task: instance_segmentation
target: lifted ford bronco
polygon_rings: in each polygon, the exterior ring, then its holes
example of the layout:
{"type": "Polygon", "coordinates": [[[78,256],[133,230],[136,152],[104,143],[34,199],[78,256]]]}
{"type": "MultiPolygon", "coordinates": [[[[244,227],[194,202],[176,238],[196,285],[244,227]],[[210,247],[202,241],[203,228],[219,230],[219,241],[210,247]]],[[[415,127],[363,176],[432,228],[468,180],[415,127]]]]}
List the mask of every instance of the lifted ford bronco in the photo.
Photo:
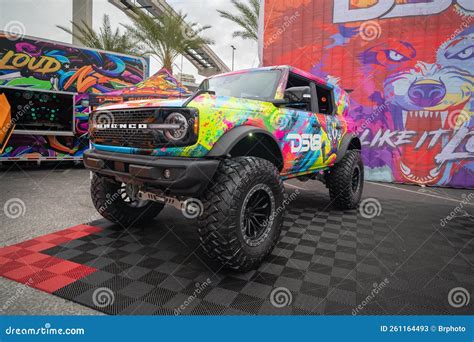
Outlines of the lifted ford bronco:
{"type": "Polygon", "coordinates": [[[140,222],[151,220],[168,204],[181,208],[185,217],[198,219],[198,231],[202,245],[208,254],[228,268],[243,271],[257,267],[273,249],[279,237],[283,219],[285,194],[283,181],[292,178],[322,180],[328,188],[332,204],[339,208],[350,209],[358,206],[362,194],[364,171],[360,153],[361,143],[346,120],[348,108],[348,96],[342,89],[319,78],[289,66],[277,66],[222,74],[204,80],[197,92],[187,100],[145,100],[102,106],[90,116],[90,136],[93,147],[84,154],[84,165],[93,172],[91,191],[94,205],[102,216],[125,227],[140,222]]]}

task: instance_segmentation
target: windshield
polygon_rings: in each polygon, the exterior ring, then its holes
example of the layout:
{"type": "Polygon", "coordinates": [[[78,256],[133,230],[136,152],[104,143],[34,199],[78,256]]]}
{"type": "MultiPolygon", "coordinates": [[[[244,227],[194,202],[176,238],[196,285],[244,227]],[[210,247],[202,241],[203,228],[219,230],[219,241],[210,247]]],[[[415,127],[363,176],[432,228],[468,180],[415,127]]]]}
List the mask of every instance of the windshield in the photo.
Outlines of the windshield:
{"type": "Polygon", "coordinates": [[[207,79],[201,84],[200,89],[214,91],[219,96],[227,96],[260,100],[272,100],[275,96],[276,89],[278,85],[281,73],[279,70],[264,70],[262,71],[255,71],[219,76],[213,78],[207,79]]]}

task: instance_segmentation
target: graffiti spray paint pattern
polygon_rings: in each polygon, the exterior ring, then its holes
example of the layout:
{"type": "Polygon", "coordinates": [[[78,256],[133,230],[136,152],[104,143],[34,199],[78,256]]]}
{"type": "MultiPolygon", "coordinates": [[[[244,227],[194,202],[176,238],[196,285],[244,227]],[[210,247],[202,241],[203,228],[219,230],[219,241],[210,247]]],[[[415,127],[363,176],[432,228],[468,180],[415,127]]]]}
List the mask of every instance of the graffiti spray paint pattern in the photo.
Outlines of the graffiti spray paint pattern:
{"type": "Polygon", "coordinates": [[[264,37],[271,36],[284,16],[297,10],[303,13],[312,13],[307,20],[296,23],[279,39],[264,49],[264,64],[278,64],[296,61],[296,66],[322,77],[334,77],[345,89],[352,89],[350,114],[363,141],[363,154],[369,179],[443,186],[474,187],[474,97],[474,5],[472,1],[369,0],[365,1],[345,0],[333,0],[333,6],[322,6],[322,1],[299,0],[291,3],[276,1],[266,1],[265,20],[267,30],[264,37]],[[362,28],[372,22],[379,31],[370,40],[361,33],[362,28]],[[306,31],[304,38],[300,27],[311,27],[311,38],[306,31]]]}
{"type": "Polygon", "coordinates": [[[87,133],[88,107],[82,107],[83,100],[88,100],[90,93],[105,93],[138,83],[143,80],[146,68],[144,60],[140,58],[108,53],[32,38],[22,37],[17,40],[9,40],[6,33],[0,32],[0,86],[21,87],[33,89],[59,91],[77,93],[75,109],[71,109],[71,113],[59,113],[59,115],[71,115],[75,111],[74,123],[76,136],[72,137],[40,136],[13,136],[1,157],[56,157],[60,159],[67,156],[80,157],[88,146],[87,133]]]}
{"type": "MultiPolygon", "coordinates": [[[[343,136],[348,133],[351,129],[341,117],[347,115],[348,107],[348,98],[345,92],[333,85],[329,86],[333,87],[337,115],[318,114],[290,108],[277,107],[270,102],[241,98],[203,94],[192,100],[186,107],[199,109],[199,136],[196,144],[185,147],[169,147],[158,149],[147,150],[118,146],[93,145],[97,150],[126,153],[135,153],[165,156],[196,157],[204,157],[225,133],[237,127],[246,125],[261,128],[273,135],[278,142],[283,155],[284,164],[281,173],[283,177],[309,173],[325,168],[334,164],[338,148],[343,136]]],[[[152,99],[101,106],[100,110],[110,111],[135,108],[181,107],[186,100],[162,100],[152,99]]],[[[289,67],[279,67],[282,71],[281,84],[286,85],[289,67]]],[[[276,97],[283,96],[281,91],[276,90],[276,97]]],[[[238,73],[250,73],[254,70],[238,71],[238,73]]],[[[318,79],[311,75],[311,79],[318,79]]]]}

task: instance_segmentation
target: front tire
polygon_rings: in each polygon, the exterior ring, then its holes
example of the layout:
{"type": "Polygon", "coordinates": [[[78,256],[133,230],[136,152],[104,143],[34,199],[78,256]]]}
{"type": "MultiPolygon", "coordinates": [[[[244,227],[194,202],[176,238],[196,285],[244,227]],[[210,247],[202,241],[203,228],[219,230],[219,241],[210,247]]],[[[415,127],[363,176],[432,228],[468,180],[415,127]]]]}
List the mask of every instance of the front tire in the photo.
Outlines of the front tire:
{"type": "Polygon", "coordinates": [[[326,177],[326,183],[329,189],[329,192],[332,203],[339,209],[353,209],[357,208],[360,202],[363,190],[364,174],[364,169],[361,155],[359,150],[348,150],[341,161],[334,165],[326,177]]]}
{"type": "Polygon", "coordinates": [[[222,263],[224,267],[239,271],[247,271],[258,267],[266,256],[270,254],[277,242],[280,235],[284,211],[284,188],[278,171],[274,165],[266,160],[253,157],[241,157],[222,161],[210,185],[203,197],[204,213],[200,216],[198,230],[203,248],[211,258],[216,259],[222,263]]]}
{"type": "Polygon", "coordinates": [[[91,185],[91,195],[93,203],[98,212],[105,218],[112,222],[121,224],[126,228],[134,224],[147,222],[152,220],[160,213],[164,206],[163,204],[149,201],[135,201],[130,199],[126,192],[124,185],[97,174],[93,174],[91,185]]]}

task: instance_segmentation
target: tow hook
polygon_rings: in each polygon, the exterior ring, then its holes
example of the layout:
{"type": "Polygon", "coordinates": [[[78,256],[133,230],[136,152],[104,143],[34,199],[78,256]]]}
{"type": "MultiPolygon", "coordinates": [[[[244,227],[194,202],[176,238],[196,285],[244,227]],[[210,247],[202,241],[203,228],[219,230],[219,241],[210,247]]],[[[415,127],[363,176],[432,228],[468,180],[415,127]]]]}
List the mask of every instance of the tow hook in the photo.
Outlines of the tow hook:
{"type": "Polygon", "coordinates": [[[158,193],[143,191],[139,190],[137,194],[138,199],[157,202],[172,206],[178,209],[178,210],[182,210],[184,206],[185,201],[179,199],[175,197],[167,196],[166,195],[162,193],[158,193]]]}

